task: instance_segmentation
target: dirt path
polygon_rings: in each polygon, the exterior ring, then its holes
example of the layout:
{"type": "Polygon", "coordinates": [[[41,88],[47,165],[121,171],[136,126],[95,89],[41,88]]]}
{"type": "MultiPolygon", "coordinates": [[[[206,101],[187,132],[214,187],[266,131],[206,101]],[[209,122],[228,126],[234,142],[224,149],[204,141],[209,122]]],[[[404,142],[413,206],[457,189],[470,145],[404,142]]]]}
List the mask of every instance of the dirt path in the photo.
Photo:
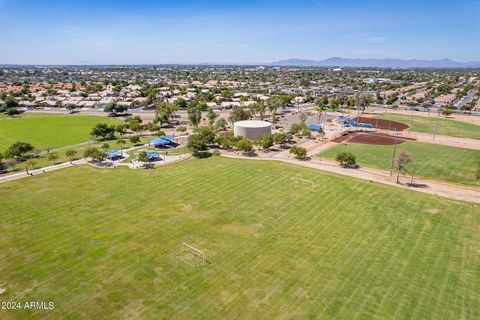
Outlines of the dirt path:
{"type": "MultiPolygon", "coordinates": [[[[370,168],[348,169],[341,167],[337,163],[330,161],[314,159],[306,161],[302,161],[285,155],[285,152],[275,154],[275,156],[271,156],[267,153],[263,154],[259,153],[257,157],[247,157],[239,154],[222,152],[222,156],[233,158],[258,160],[273,161],[281,161],[287,163],[293,164],[337,174],[348,176],[373,182],[393,186],[444,197],[457,200],[480,203],[480,188],[466,187],[419,178],[414,178],[414,187],[409,186],[411,177],[401,177],[400,184],[396,184],[395,177],[390,177],[389,172],[370,168]]],[[[309,149],[317,154],[315,148],[309,149]]]]}
{"type": "MultiPolygon", "coordinates": [[[[406,115],[410,116],[413,112],[409,110],[390,110],[375,108],[367,108],[365,116],[373,116],[384,113],[393,114],[397,114],[406,115]]],[[[467,115],[463,114],[452,114],[446,119],[459,121],[473,124],[480,125],[480,116],[467,115]]],[[[413,114],[414,116],[418,116],[434,118],[437,116],[436,112],[431,112],[431,113],[420,111],[414,111],[413,114]]]]}
{"type": "Polygon", "coordinates": [[[455,147],[465,148],[469,149],[480,150],[480,140],[453,137],[449,136],[436,135],[433,141],[433,134],[413,132],[411,133],[403,133],[403,136],[414,139],[420,142],[424,142],[455,147]]]}
{"type": "MultiPolygon", "coordinates": [[[[433,134],[428,133],[412,132],[410,133],[406,130],[401,133],[403,138],[413,139],[422,142],[430,143],[449,146],[456,147],[478,150],[480,150],[480,140],[475,139],[461,138],[449,136],[437,135],[435,136],[435,140],[433,140],[433,134]]],[[[372,117],[375,115],[365,115],[365,117],[372,117]]]]}

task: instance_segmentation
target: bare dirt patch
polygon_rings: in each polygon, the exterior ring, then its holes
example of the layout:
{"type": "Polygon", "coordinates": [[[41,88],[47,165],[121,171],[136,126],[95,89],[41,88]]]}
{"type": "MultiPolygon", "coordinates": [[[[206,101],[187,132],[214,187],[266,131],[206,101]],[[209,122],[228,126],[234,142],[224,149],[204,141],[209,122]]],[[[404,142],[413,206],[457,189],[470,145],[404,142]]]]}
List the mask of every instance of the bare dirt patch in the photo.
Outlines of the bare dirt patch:
{"type": "Polygon", "coordinates": [[[406,124],[399,122],[382,119],[373,118],[365,117],[358,117],[354,119],[361,123],[365,123],[369,124],[374,128],[385,130],[398,131],[402,131],[409,128],[410,127],[406,124]]]}
{"type": "Polygon", "coordinates": [[[341,136],[331,141],[341,143],[349,142],[352,143],[368,144],[377,145],[391,145],[400,144],[408,140],[415,140],[413,139],[399,136],[398,139],[394,136],[389,135],[380,133],[370,132],[353,132],[346,135],[341,136]]]}

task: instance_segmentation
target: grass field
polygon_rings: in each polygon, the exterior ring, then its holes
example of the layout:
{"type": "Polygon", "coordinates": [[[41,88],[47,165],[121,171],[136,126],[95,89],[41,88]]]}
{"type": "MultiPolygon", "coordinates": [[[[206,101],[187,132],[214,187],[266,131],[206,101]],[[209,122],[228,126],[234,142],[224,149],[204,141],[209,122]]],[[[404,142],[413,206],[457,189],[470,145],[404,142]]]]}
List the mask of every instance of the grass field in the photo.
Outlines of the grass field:
{"type": "MultiPolygon", "coordinates": [[[[407,141],[397,146],[397,155],[402,150],[408,152],[412,159],[411,163],[407,166],[408,171],[412,173],[413,163],[416,163],[415,170],[415,175],[437,180],[442,180],[455,183],[469,185],[480,185],[480,181],[476,176],[480,161],[480,152],[476,150],[466,149],[411,141],[407,141]]],[[[330,159],[334,159],[338,152],[347,151],[352,153],[356,156],[357,162],[360,166],[370,167],[385,170],[390,170],[391,161],[393,153],[394,146],[384,146],[364,144],[348,143],[342,143],[321,153],[320,157],[330,159]]]]}
{"type": "Polygon", "coordinates": [[[42,149],[52,145],[55,149],[84,142],[88,140],[91,131],[95,124],[102,122],[107,123],[114,123],[119,120],[104,117],[72,115],[66,116],[53,116],[19,118],[0,120],[0,137],[3,137],[0,141],[0,152],[4,151],[13,143],[19,141],[30,142],[35,148],[42,149]]]}
{"type": "Polygon", "coordinates": [[[266,319],[318,318],[323,319],[478,319],[480,315],[480,207],[418,193],[275,162],[236,160],[214,157],[207,159],[186,161],[152,170],[104,169],[82,166],[0,185],[0,210],[2,217],[0,228],[0,287],[8,289],[1,297],[1,301],[55,301],[54,311],[0,311],[0,318],[89,319],[159,318],[164,319],[266,319]],[[195,269],[177,257],[182,241],[204,249],[211,264],[195,269]],[[294,176],[311,180],[317,185],[293,183],[294,176]]]}
{"type": "MultiPolygon", "coordinates": [[[[462,138],[480,139],[480,126],[455,120],[446,119],[442,117],[438,121],[438,126],[435,134],[462,138]]],[[[433,115],[432,117],[417,116],[413,116],[411,132],[416,132],[433,134],[437,120],[437,116],[433,115]]],[[[381,117],[383,119],[401,122],[410,125],[410,115],[405,115],[388,113],[384,113],[381,117]]]]}

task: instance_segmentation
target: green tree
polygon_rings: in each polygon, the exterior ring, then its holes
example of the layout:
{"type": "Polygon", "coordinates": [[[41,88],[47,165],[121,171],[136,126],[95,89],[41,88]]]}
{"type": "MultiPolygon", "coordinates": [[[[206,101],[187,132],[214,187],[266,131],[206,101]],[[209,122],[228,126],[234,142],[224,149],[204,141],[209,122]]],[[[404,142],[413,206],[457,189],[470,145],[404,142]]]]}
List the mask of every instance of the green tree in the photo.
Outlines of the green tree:
{"type": "Polygon", "coordinates": [[[336,154],[335,160],[340,163],[341,166],[348,167],[354,167],[356,164],[356,156],[349,152],[341,152],[336,154]]]}
{"type": "Polygon", "coordinates": [[[54,153],[51,153],[50,155],[49,153],[48,160],[53,162],[54,166],[55,165],[57,160],[58,160],[59,157],[58,154],[54,153]]]}
{"type": "Polygon", "coordinates": [[[16,99],[12,96],[11,95],[7,95],[4,100],[2,107],[3,111],[14,108],[17,108],[19,104],[18,103],[16,99]]]}
{"type": "Polygon", "coordinates": [[[137,159],[138,161],[143,162],[143,167],[146,168],[151,168],[151,160],[148,156],[146,151],[143,151],[139,153],[137,159]]]}
{"type": "Polygon", "coordinates": [[[123,136],[125,134],[127,127],[125,123],[121,123],[116,125],[115,124],[114,131],[116,132],[121,136],[123,136]]]}
{"type": "Polygon", "coordinates": [[[104,108],[104,112],[108,112],[111,116],[116,116],[121,113],[124,113],[128,108],[124,105],[120,105],[114,102],[107,104],[104,108]]]}
{"type": "Polygon", "coordinates": [[[301,159],[305,159],[307,155],[307,151],[305,148],[297,146],[293,146],[289,149],[289,153],[294,155],[296,158],[301,159]]]}
{"type": "Polygon", "coordinates": [[[68,104],[64,107],[70,112],[68,113],[73,113],[74,111],[77,107],[76,105],[72,104],[68,104]]]}
{"type": "Polygon", "coordinates": [[[359,105],[362,109],[362,113],[364,113],[366,108],[374,102],[372,95],[364,95],[360,97],[359,101],[359,105]]]}
{"type": "Polygon", "coordinates": [[[191,106],[193,107],[189,107],[187,111],[188,115],[189,123],[190,121],[191,126],[195,127],[199,127],[198,126],[201,120],[201,110],[200,108],[196,106],[191,106]]]}
{"type": "Polygon", "coordinates": [[[442,111],[442,115],[446,117],[450,116],[453,112],[450,108],[443,108],[442,111]]]}
{"type": "Polygon", "coordinates": [[[236,144],[236,148],[245,153],[252,153],[253,151],[253,146],[252,142],[243,137],[239,139],[236,144]]]}
{"type": "Polygon", "coordinates": [[[129,139],[129,141],[133,144],[137,144],[141,141],[140,140],[139,136],[131,136],[129,139]]]}
{"type": "Polygon", "coordinates": [[[231,150],[235,146],[239,139],[233,135],[234,134],[230,132],[219,135],[215,140],[216,142],[217,143],[223,148],[227,150],[231,150]]]}
{"type": "Polygon", "coordinates": [[[327,109],[329,103],[329,99],[327,95],[323,95],[317,102],[317,110],[318,108],[319,112],[323,112],[326,108],[327,109]]]}
{"type": "Polygon", "coordinates": [[[280,132],[275,134],[274,135],[274,143],[278,144],[279,145],[283,148],[288,142],[288,138],[286,133],[280,132]]]}
{"type": "Polygon", "coordinates": [[[202,127],[194,128],[193,133],[199,135],[203,140],[205,144],[213,144],[215,139],[215,132],[212,126],[204,126],[202,127]]]}
{"type": "Polygon", "coordinates": [[[212,126],[214,125],[215,121],[218,117],[218,114],[215,112],[214,111],[212,107],[211,106],[208,110],[207,114],[207,118],[209,122],[209,125],[212,126]]]}
{"type": "Polygon", "coordinates": [[[186,101],[182,98],[178,98],[174,103],[178,108],[182,109],[186,109],[187,107],[188,106],[186,101]]]}
{"type": "Polygon", "coordinates": [[[10,108],[9,110],[8,108],[6,112],[8,116],[13,117],[17,115],[19,115],[23,113],[24,112],[15,108],[10,108]]]}
{"type": "Polygon", "coordinates": [[[217,120],[215,124],[215,128],[218,130],[225,130],[227,126],[227,121],[223,118],[221,118],[217,120]]]}
{"type": "Polygon", "coordinates": [[[106,157],[105,153],[97,149],[92,147],[93,148],[87,148],[84,152],[84,154],[83,154],[85,158],[90,158],[95,161],[100,162],[102,162],[106,157]]]}
{"type": "Polygon", "coordinates": [[[37,161],[33,158],[31,158],[27,160],[26,163],[27,166],[31,166],[32,169],[34,169],[36,164],[37,164],[37,161]]]}
{"type": "Polygon", "coordinates": [[[250,119],[251,117],[251,113],[247,110],[244,108],[240,108],[237,108],[230,112],[230,116],[229,116],[228,120],[232,125],[236,122],[250,119]]]}
{"type": "Polygon", "coordinates": [[[77,151],[73,150],[67,150],[65,154],[69,159],[69,160],[71,164],[74,158],[77,153],[77,151]]]}
{"type": "Polygon", "coordinates": [[[193,134],[188,137],[187,144],[187,146],[192,152],[195,156],[198,156],[204,153],[205,150],[207,150],[207,145],[203,137],[199,134],[193,134]]]}
{"type": "Polygon", "coordinates": [[[7,158],[23,158],[26,154],[34,149],[34,148],[30,143],[22,142],[15,142],[8,148],[5,154],[7,158]]]}
{"type": "Polygon", "coordinates": [[[267,133],[262,136],[262,138],[258,141],[258,145],[264,150],[268,150],[273,146],[274,142],[274,138],[272,134],[268,133],[267,133]]]}
{"type": "Polygon", "coordinates": [[[397,175],[396,182],[399,183],[399,179],[401,171],[403,173],[407,172],[406,171],[406,165],[411,161],[411,157],[410,156],[407,152],[402,150],[398,155],[396,159],[397,167],[397,175]]]}
{"type": "Polygon", "coordinates": [[[165,124],[170,123],[170,119],[174,113],[178,110],[178,106],[174,104],[168,102],[162,101],[157,101],[156,104],[156,111],[155,122],[160,124],[160,128],[161,127],[165,124]]]}
{"type": "Polygon", "coordinates": [[[105,123],[99,123],[92,129],[91,134],[91,136],[95,137],[95,138],[104,140],[108,139],[112,139],[114,138],[115,128],[114,126],[110,126],[105,123]]]}

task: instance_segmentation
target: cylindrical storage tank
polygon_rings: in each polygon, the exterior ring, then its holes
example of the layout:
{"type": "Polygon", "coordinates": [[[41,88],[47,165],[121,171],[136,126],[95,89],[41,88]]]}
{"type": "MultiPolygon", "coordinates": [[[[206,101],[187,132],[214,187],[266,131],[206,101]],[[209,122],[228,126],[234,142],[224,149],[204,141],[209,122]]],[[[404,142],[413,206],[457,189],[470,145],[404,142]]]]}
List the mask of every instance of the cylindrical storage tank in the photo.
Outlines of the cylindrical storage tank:
{"type": "Polygon", "coordinates": [[[271,133],[271,123],[265,121],[255,120],[247,120],[243,121],[239,121],[234,123],[234,134],[236,137],[241,136],[247,139],[252,140],[257,140],[267,133],[271,133]]]}

